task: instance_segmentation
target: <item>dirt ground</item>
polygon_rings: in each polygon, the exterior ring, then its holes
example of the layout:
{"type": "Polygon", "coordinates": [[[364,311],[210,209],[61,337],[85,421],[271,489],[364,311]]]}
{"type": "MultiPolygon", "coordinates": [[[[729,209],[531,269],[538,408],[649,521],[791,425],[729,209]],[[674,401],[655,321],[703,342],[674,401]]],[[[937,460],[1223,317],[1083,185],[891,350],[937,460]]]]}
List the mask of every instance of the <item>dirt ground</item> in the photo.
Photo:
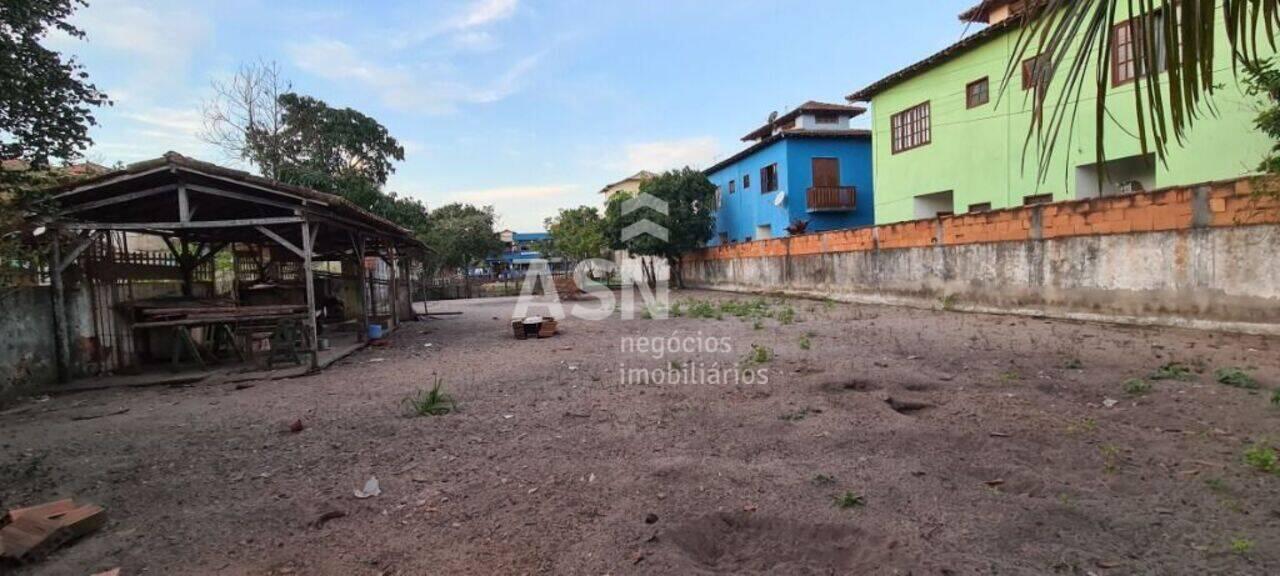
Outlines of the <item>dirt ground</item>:
{"type": "MultiPolygon", "coordinates": [[[[513,299],[438,303],[432,308],[464,314],[407,325],[383,347],[364,350],[317,376],[253,384],[100,391],[24,401],[0,413],[0,506],[6,508],[69,496],[104,505],[111,517],[105,529],[13,574],[82,575],[119,566],[126,576],[141,574],[939,574],[1280,574],[1280,475],[1260,472],[1245,464],[1244,453],[1261,440],[1280,442],[1280,409],[1269,402],[1280,381],[1280,339],[792,300],[771,300],[768,319],[564,320],[561,337],[516,342],[508,326],[513,299]],[[458,413],[410,418],[402,400],[438,379],[458,400],[458,413]],[[1189,380],[1153,380],[1148,394],[1127,394],[1122,384],[1176,360],[1194,368],[1189,380]],[[633,338],[674,336],[703,348],[659,356],[633,338]],[[1250,391],[1216,383],[1215,369],[1247,368],[1264,390],[1250,391]],[[353,493],[375,475],[382,495],[358,500],[353,493]],[[306,426],[299,434],[288,430],[297,418],[306,426]]],[[[751,300],[746,296],[683,292],[681,311],[751,300]]]]}

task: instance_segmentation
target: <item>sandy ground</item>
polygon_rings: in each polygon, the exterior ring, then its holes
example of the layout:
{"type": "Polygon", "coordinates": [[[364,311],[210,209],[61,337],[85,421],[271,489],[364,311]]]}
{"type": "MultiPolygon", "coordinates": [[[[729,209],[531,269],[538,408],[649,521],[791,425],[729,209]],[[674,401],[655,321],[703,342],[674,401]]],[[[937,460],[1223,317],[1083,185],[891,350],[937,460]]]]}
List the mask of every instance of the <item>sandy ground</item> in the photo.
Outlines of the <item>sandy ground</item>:
{"type": "MultiPolygon", "coordinates": [[[[0,505],[6,508],[70,495],[106,506],[112,519],[106,529],[13,574],[82,575],[119,566],[125,575],[151,574],[1280,574],[1280,475],[1257,472],[1241,456],[1261,438],[1280,442],[1280,407],[1270,406],[1270,389],[1280,385],[1280,341],[1255,337],[799,301],[772,305],[774,317],[793,309],[796,321],[723,319],[564,321],[562,337],[518,342],[510,337],[511,299],[438,304],[464,315],[408,325],[383,348],[364,350],[317,376],[237,388],[232,385],[102,391],[26,401],[0,412],[0,505]],[[402,400],[438,379],[458,399],[460,412],[442,417],[408,418],[402,400]],[[1174,360],[1205,370],[1192,381],[1158,381],[1146,396],[1127,396],[1121,384],[1174,360]],[[674,336],[703,347],[662,356],[625,347],[627,338],[674,336]],[[1215,383],[1214,369],[1246,367],[1268,390],[1253,393],[1215,383]],[[702,375],[644,384],[636,369],[702,375]],[[360,500],[352,494],[372,475],[380,479],[382,495],[360,500]],[[762,364],[743,364],[755,344],[768,348],[762,364]],[[300,434],[287,431],[296,418],[306,425],[300,434]],[[850,508],[835,505],[848,492],[850,508]]],[[[678,299],[748,301],[748,297],[685,292],[678,299]]]]}

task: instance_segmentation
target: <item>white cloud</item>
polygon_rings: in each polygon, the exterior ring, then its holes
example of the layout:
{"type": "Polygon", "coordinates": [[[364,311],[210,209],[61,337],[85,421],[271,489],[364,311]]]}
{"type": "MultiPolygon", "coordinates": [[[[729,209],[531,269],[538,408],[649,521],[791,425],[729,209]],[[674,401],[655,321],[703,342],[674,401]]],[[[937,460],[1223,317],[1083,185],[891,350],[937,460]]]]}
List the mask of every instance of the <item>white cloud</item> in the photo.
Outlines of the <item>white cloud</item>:
{"type": "Polygon", "coordinates": [[[489,24],[498,21],[507,19],[514,15],[518,7],[519,0],[476,0],[461,14],[451,22],[450,27],[461,30],[473,28],[489,24]]]}
{"type": "Polygon", "coordinates": [[[87,34],[84,42],[61,33],[51,34],[49,41],[52,45],[72,51],[101,50],[117,58],[127,59],[136,87],[146,86],[155,89],[157,85],[168,86],[181,82],[194,54],[203,48],[212,35],[209,17],[196,13],[189,7],[180,7],[168,2],[150,2],[134,0],[97,0],[75,13],[70,21],[87,34]]]}
{"type": "Polygon", "coordinates": [[[704,168],[711,165],[719,154],[720,147],[713,137],[696,137],[690,138],[630,144],[625,149],[625,160],[621,167],[630,173],[642,170],[657,171],[687,167],[704,168]]]}
{"type": "Polygon", "coordinates": [[[524,78],[537,64],[542,55],[538,54],[524,57],[487,84],[474,85],[451,77],[447,65],[420,64],[417,68],[401,64],[383,65],[367,57],[348,44],[338,40],[318,39],[308,42],[294,45],[289,48],[289,54],[295,65],[307,72],[331,81],[356,82],[378,94],[386,105],[402,110],[439,114],[452,113],[461,104],[492,103],[506,98],[518,90],[524,78]]]}

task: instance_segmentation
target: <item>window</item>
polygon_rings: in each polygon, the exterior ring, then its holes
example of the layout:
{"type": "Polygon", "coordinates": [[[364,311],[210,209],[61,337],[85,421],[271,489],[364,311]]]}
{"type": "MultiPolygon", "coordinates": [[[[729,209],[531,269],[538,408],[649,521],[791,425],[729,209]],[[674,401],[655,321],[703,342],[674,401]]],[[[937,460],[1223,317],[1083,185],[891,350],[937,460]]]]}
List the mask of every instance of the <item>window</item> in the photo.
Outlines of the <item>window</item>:
{"type": "Polygon", "coordinates": [[[728,184],[728,188],[729,194],[734,194],[736,191],[736,180],[730,180],[728,184]]]}
{"type": "Polygon", "coordinates": [[[1119,86],[1132,82],[1140,72],[1145,75],[1148,64],[1144,51],[1144,44],[1148,47],[1154,47],[1158,71],[1163,71],[1165,67],[1166,48],[1163,13],[1157,12],[1153,17],[1132,19],[1115,26],[1111,57],[1112,86],[1119,86]],[[1152,39],[1144,43],[1143,39],[1150,32],[1152,39]],[[1149,26],[1149,30],[1144,29],[1149,26]]]}
{"type": "Polygon", "coordinates": [[[1049,55],[1042,54],[1035,56],[1024,61],[1022,65],[1022,90],[1029,90],[1034,87],[1043,90],[1046,86],[1048,82],[1048,73],[1051,62],[1049,55]]]}
{"type": "Polygon", "coordinates": [[[989,202],[983,203],[971,204],[968,209],[968,213],[975,213],[988,212],[992,210],[992,204],[989,202]]]}
{"type": "Polygon", "coordinates": [[[927,145],[931,142],[930,102],[925,102],[891,117],[892,137],[892,152],[896,154],[927,145]]]}
{"type": "Polygon", "coordinates": [[[815,114],[815,124],[838,124],[840,120],[840,116],[836,114],[815,114]]]}
{"type": "Polygon", "coordinates": [[[769,193],[777,191],[779,187],[778,165],[776,163],[762,168],[760,177],[762,193],[769,193]]]}
{"type": "Polygon", "coordinates": [[[1024,197],[1024,206],[1052,203],[1053,201],[1053,194],[1041,194],[1024,197]]]}
{"type": "Polygon", "coordinates": [[[750,175],[749,174],[743,176],[743,186],[742,186],[744,190],[749,189],[751,185],[750,182],[750,175]]]}
{"type": "Polygon", "coordinates": [[[715,193],[715,205],[718,210],[722,205],[723,198],[722,197],[723,187],[717,186],[715,193]]]}
{"type": "Polygon", "coordinates": [[[985,77],[967,85],[966,92],[966,96],[967,108],[972,109],[983,105],[989,103],[989,78],[985,77]]]}

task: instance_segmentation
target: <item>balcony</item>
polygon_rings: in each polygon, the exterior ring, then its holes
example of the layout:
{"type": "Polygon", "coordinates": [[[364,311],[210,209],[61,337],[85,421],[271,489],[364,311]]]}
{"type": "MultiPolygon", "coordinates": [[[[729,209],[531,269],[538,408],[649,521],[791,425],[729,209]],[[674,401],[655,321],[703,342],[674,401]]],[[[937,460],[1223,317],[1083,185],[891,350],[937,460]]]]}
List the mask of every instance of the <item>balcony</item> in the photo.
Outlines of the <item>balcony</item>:
{"type": "Polygon", "coordinates": [[[838,187],[812,187],[808,189],[807,198],[807,209],[808,213],[825,212],[848,212],[856,209],[856,187],[848,186],[838,187]]]}

